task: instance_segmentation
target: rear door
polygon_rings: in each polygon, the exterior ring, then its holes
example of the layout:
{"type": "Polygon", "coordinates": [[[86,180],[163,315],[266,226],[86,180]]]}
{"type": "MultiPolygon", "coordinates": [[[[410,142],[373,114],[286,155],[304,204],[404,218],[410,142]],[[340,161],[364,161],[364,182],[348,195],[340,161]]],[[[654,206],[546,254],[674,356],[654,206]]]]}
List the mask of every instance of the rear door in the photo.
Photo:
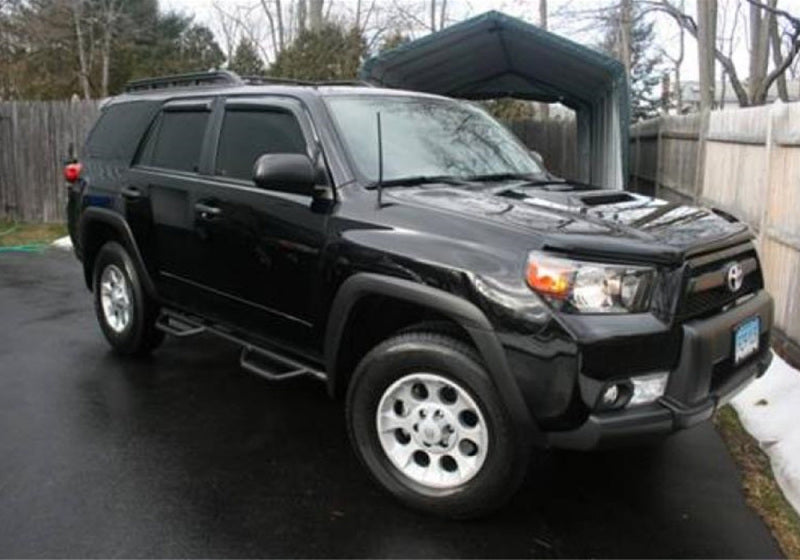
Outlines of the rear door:
{"type": "Polygon", "coordinates": [[[198,188],[202,183],[202,176],[208,172],[209,130],[211,120],[212,98],[169,101],[164,104],[138,154],[130,175],[130,183],[122,193],[129,199],[128,205],[144,206],[150,211],[147,220],[150,224],[149,236],[156,262],[158,290],[166,300],[193,308],[202,300],[203,291],[183,280],[197,277],[203,267],[207,266],[207,255],[203,254],[203,248],[195,240],[194,207],[198,188]]]}

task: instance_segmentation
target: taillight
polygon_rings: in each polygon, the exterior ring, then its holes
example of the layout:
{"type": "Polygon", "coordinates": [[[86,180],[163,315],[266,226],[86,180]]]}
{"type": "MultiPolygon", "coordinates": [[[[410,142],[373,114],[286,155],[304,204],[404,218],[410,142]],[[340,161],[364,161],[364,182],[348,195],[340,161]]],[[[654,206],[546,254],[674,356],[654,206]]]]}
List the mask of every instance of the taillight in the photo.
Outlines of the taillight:
{"type": "Polygon", "coordinates": [[[80,177],[82,169],[82,164],[75,162],[77,163],[70,163],[65,166],[63,171],[65,180],[71,184],[75,183],[80,177]]]}

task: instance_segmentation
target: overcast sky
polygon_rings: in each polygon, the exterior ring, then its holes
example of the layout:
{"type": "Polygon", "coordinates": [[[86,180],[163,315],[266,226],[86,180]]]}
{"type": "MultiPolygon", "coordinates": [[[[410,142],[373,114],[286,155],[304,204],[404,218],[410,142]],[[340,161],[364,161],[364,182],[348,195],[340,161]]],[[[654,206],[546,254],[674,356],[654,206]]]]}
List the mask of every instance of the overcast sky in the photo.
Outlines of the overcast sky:
{"type": "MultiPolygon", "coordinates": [[[[597,29],[588,18],[564,17],[564,13],[585,13],[598,6],[607,5],[610,0],[549,0],[550,30],[574,40],[589,44],[599,40],[597,29]]],[[[495,9],[537,24],[538,14],[538,0],[448,0],[448,18],[455,21],[495,9]]],[[[213,6],[214,0],[160,0],[162,11],[172,10],[194,16],[196,21],[207,25],[216,31],[216,20],[213,6]]],[[[678,28],[667,15],[656,16],[656,31],[658,44],[672,55],[677,55],[678,39],[678,28]]],[[[696,45],[693,38],[686,34],[686,49],[682,66],[682,80],[697,80],[698,71],[696,45]]],[[[740,77],[746,77],[747,51],[744,39],[746,32],[742,18],[737,29],[734,57],[740,77]]],[[[734,14],[735,0],[719,0],[721,20],[728,14],[734,14]]],[[[252,5],[255,0],[215,0],[222,6],[241,4],[252,5]]],[[[334,0],[334,9],[354,4],[354,0],[334,0]]],[[[685,0],[687,11],[694,13],[694,0],[685,0]]],[[[800,4],[800,0],[779,0],[779,4],[794,3],[800,4]]],[[[400,4],[410,0],[395,0],[400,4]]],[[[720,21],[717,26],[721,28],[724,22],[720,21]]],[[[728,16],[729,22],[733,16],[728,16]]]]}

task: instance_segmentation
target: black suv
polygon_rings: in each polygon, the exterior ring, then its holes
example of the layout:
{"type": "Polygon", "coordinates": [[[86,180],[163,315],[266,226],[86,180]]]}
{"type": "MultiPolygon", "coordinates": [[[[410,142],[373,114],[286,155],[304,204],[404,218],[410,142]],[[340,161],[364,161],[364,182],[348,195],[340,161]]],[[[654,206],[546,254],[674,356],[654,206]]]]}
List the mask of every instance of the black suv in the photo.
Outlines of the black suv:
{"type": "Polygon", "coordinates": [[[142,355],[154,349],[167,334],[185,336],[207,331],[242,345],[241,366],[274,381],[308,374],[326,383],[331,396],[346,398],[346,420],[354,449],[369,472],[391,493],[411,506],[454,517],[474,516],[498,506],[519,487],[534,448],[588,449],[613,443],[648,441],[701,422],[769,366],[773,303],[766,291],[749,227],[725,213],[557,179],[506,129],[473,104],[437,96],[351,84],[289,84],[218,72],[134,82],[126,93],[109,101],[89,136],[80,163],[69,164],[69,228],[104,335],[119,354],[142,355]]]}

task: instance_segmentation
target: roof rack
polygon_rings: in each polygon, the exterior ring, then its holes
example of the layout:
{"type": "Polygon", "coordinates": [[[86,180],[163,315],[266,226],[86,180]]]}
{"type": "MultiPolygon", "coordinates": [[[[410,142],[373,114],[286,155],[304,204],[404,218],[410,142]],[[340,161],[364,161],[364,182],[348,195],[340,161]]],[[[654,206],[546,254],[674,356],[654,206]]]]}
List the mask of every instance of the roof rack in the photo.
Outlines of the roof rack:
{"type": "Polygon", "coordinates": [[[125,93],[139,92],[162,89],[201,86],[226,85],[264,85],[275,84],[298,85],[315,87],[333,85],[345,85],[367,87],[374,87],[369,82],[354,80],[314,81],[277,77],[259,76],[240,76],[233,72],[225,70],[213,70],[215,71],[164,76],[160,77],[135,80],[127,83],[125,87],[125,93]]]}
{"type": "Polygon", "coordinates": [[[125,93],[136,92],[158,89],[198,86],[221,85],[240,85],[244,83],[240,77],[232,72],[224,70],[216,70],[214,71],[165,76],[161,77],[141,79],[128,82],[125,87],[125,93]]]}
{"type": "Polygon", "coordinates": [[[375,87],[368,82],[357,80],[338,80],[322,81],[306,80],[280,77],[260,76],[249,76],[241,76],[241,78],[246,84],[251,85],[284,84],[299,85],[315,87],[326,86],[340,86],[345,85],[367,87],[375,87]]]}

